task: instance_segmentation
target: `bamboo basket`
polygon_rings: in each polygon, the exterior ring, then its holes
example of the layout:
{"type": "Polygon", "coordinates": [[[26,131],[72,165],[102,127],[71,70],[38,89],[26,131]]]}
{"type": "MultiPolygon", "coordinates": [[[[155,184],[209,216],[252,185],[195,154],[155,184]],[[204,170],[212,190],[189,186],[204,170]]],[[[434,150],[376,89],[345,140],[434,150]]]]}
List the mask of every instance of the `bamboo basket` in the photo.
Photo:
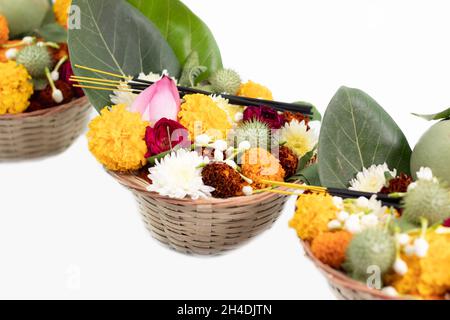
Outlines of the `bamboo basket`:
{"type": "Polygon", "coordinates": [[[301,241],[306,255],[314,264],[325,277],[334,295],[340,300],[404,300],[404,298],[388,296],[379,290],[372,289],[360,282],[353,280],[342,272],[334,269],[318,260],[312,253],[310,246],[307,242],[301,241]]]}
{"type": "Polygon", "coordinates": [[[270,193],[264,193],[246,197],[236,197],[227,199],[187,200],[171,199],[146,190],[147,182],[133,174],[128,174],[109,172],[116,180],[131,191],[136,199],[145,224],[152,236],[166,246],[184,254],[203,255],[218,255],[238,247],[270,228],[279,216],[289,196],[270,193]]]}
{"type": "Polygon", "coordinates": [[[90,109],[90,105],[87,97],[83,97],[53,108],[32,112],[13,115],[4,115],[0,116],[0,161],[16,161],[25,160],[43,157],[60,153],[66,150],[81,134],[86,126],[89,119],[90,109]]]}

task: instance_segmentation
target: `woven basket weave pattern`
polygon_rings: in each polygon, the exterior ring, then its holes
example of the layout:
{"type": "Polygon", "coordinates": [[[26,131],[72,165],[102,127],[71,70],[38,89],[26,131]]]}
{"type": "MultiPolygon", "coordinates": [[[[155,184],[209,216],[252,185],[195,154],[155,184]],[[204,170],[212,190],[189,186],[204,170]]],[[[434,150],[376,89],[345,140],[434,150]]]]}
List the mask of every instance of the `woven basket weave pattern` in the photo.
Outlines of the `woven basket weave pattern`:
{"type": "Polygon", "coordinates": [[[236,248],[240,246],[272,226],[279,216],[288,197],[283,195],[273,194],[261,194],[248,197],[240,197],[228,199],[212,199],[195,201],[170,199],[145,190],[146,182],[134,175],[109,173],[122,184],[132,191],[137,201],[146,226],[154,237],[167,246],[181,253],[200,255],[217,255],[236,248]]]}
{"type": "Polygon", "coordinates": [[[312,254],[310,246],[308,243],[302,241],[302,244],[305,251],[305,255],[311,260],[318,269],[325,277],[334,295],[340,300],[404,300],[400,298],[389,296],[380,291],[368,287],[362,283],[354,280],[350,278],[345,274],[326,265],[321,262],[312,254]]]}
{"type": "Polygon", "coordinates": [[[65,150],[79,137],[86,127],[89,118],[90,110],[90,106],[87,97],[74,100],[67,104],[49,109],[34,112],[15,115],[8,115],[0,116],[0,161],[13,161],[37,158],[59,153],[65,150]]]}

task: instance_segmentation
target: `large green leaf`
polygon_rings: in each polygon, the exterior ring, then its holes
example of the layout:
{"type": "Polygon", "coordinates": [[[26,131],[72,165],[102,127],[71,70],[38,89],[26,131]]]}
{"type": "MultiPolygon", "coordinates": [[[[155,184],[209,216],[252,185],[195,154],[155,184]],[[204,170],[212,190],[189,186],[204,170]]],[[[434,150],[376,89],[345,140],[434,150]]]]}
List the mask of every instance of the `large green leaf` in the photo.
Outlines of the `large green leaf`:
{"type": "Polygon", "coordinates": [[[132,4],[159,27],[162,34],[167,40],[173,49],[181,64],[184,65],[191,52],[196,51],[199,55],[200,61],[200,65],[208,68],[207,71],[200,80],[206,77],[222,67],[222,61],[220,51],[216,41],[208,26],[199,18],[185,5],[180,0],[127,0],[132,4]]]}
{"type": "MultiPolygon", "coordinates": [[[[161,34],[156,26],[132,6],[124,0],[73,0],[73,5],[77,5],[81,11],[81,29],[69,30],[69,45],[72,64],[78,64],[122,75],[135,75],[139,73],[160,72],[166,68],[172,76],[179,76],[180,70],[180,65],[173,51],[161,34]]],[[[104,91],[85,89],[92,104],[99,110],[103,107],[110,104],[110,97],[111,91],[104,91]]],[[[119,80],[111,77],[74,68],[75,75],[90,76],[119,80]]]]}
{"type": "Polygon", "coordinates": [[[417,116],[429,121],[436,120],[446,119],[450,117],[450,108],[447,109],[441,112],[434,114],[430,114],[426,115],[413,113],[413,115],[417,116]]]}
{"type": "Polygon", "coordinates": [[[326,187],[347,188],[350,180],[364,167],[368,167],[374,164],[382,164],[386,162],[390,168],[396,168],[399,172],[410,173],[410,166],[411,149],[403,133],[394,121],[377,102],[361,90],[342,87],[331,100],[323,119],[319,142],[318,158],[320,181],[326,187]]]}

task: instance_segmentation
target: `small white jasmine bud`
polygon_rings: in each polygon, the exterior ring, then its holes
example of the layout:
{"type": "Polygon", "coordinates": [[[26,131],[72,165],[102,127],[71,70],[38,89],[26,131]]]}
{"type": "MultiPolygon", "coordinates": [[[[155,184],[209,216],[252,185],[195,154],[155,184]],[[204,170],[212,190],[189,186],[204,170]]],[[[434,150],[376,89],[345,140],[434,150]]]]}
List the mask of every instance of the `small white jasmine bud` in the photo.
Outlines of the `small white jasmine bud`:
{"type": "Polygon", "coordinates": [[[15,60],[17,56],[18,52],[19,51],[15,48],[11,48],[6,51],[5,55],[8,60],[15,60]]]}
{"type": "Polygon", "coordinates": [[[397,291],[394,287],[390,286],[386,287],[384,287],[381,291],[385,294],[391,297],[396,297],[398,296],[398,292],[397,291]]]}
{"type": "Polygon", "coordinates": [[[216,140],[213,145],[213,147],[216,151],[220,151],[223,152],[227,150],[228,146],[227,142],[223,140],[216,140]]]}
{"type": "Polygon", "coordinates": [[[253,195],[253,188],[250,186],[244,186],[242,190],[242,191],[245,196],[249,196],[253,195]]]}
{"type": "Polygon", "coordinates": [[[407,191],[409,192],[416,188],[417,187],[417,183],[415,182],[412,183],[408,186],[407,191]]]}
{"type": "Polygon", "coordinates": [[[431,169],[427,167],[421,167],[419,171],[418,173],[417,171],[417,178],[420,180],[433,181],[433,174],[431,169]]]}
{"type": "Polygon", "coordinates": [[[225,163],[234,169],[236,169],[238,167],[235,161],[231,160],[226,160],[225,163]]]}
{"type": "Polygon", "coordinates": [[[58,81],[59,79],[59,73],[58,71],[54,71],[52,72],[51,73],[51,77],[53,80],[54,81],[58,81]]]}
{"type": "Polygon", "coordinates": [[[53,100],[57,103],[59,104],[60,103],[64,100],[63,94],[62,94],[61,90],[57,89],[53,91],[52,96],[53,100]]]}
{"type": "Polygon", "coordinates": [[[422,258],[426,256],[429,248],[429,245],[427,241],[423,238],[419,238],[414,241],[414,245],[415,251],[416,256],[422,258]]]}
{"type": "Polygon", "coordinates": [[[226,157],[229,158],[233,156],[235,152],[235,151],[234,147],[229,147],[226,151],[226,157]]]}
{"type": "Polygon", "coordinates": [[[342,225],[340,221],[336,220],[333,220],[328,223],[328,229],[332,231],[334,230],[338,230],[342,228],[342,225]]]}
{"type": "Polygon", "coordinates": [[[349,217],[350,216],[348,212],[344,211],[340,211],[337,215],[338,220],[342,222],[345,222],[349,217]]]}
{"type": "Polygon", "coordinates": [[[363,197],[359,197],[356,202],[356,205],[361,208],[365,208],[369,206],[369,200],[367,198],[363,197]]]}
{"type": "Polygon", "coordinates": [[[332,199],[333,204],[339,209],[342,209],[343,207],[343,198],[334,196],[332,199]]]}
{"type": "Polygon", "coordinates": [[[23,44],[28,45],[29,45],[33,44],[35,40],[34,38],[30,36],[27,36],[22,39],[23,44]]]}
{"type": "Polygon", "coordinates": [[[211,139],[208,135],[204,134],[203,134],[196,136],[195,141],[196,144],[202,146],[208,145],[210,143],[211,139]]]}
{"type": "Polygon", "coordinates": [[[364,227],[368,228],[373,227],[377,225],[379,221],[378,217],[374,214],[368,214],[361,217],[361,223],[364,227]]]}
{"type": "Polygon", "coordinates": [[[397,234],[397,236],[396,236],[398,244],[402,246],[406,246],[410,241],[410,238],[408,234],[402,233],[401,234],[397,234]]]}
{"type": "Polygon", "coordinates": [[[224,160],[224,156],[223,152],[216,149],[214,152],[214,160],[218,162],[223,162],[224,160]]]}
{"type": "Polygon", "coordinates": [[[249,141],[243,141],[239,144],[239,148],[237,148],[241,151],[246,151],[250,149],[251,149],[251,145],[249,141]]]}
{"type": "Polygon", "coordinates": [[[415,255],[415,249],[414,245],[409,245],[409,244],[405,246],[403,250],[406,256],[411,257],[415,255]]]}
{"type": "Polygon", "coordinates": [[[361,224],[359,217],[356,215],[351,215],[346,221],[344,226],[345,230],[353,234],[358,233],[362,231],[361,224]]]}
{"type": "Polygon", "coordinates": [[[393,268],[393,269],[398,275],[403,276],[408,272],[408,267],[405,261],[399,258],[398,257],[394,263],[393,268]]]}
{"type": "Polygon", "coordinates": [[[244,116],[242,112],[238,112],[236,113],[234,118],[235,122],[239,122],[243,120],[244,116]]]}

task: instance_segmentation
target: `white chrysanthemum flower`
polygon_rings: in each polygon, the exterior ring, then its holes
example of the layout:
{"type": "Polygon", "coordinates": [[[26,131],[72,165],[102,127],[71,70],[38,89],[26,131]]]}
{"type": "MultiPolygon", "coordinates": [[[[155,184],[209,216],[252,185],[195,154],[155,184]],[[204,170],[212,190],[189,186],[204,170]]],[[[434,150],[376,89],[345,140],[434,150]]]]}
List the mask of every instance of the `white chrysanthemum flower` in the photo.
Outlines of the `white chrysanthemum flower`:
{"type": "MultiPolygon", "coordinates": [[[[133,93],[120,91],[114,91],[110,97],[111,101],[114,105],[123,104],[128,108],[133,104],[138,95],[133,93]]],[[[137,79],[153,82],[160,80],[162,76],[159,74],[150,72],[149,74],[140,73],[137,79]]],[[[128,81],[124,81],[119,85],[118,89],[129,89],[128,84],[127,86],[128,81]]],[[[173,78],[172,79],[177,83],[177,79],[173,78]]],[[[164,74],[167,72],[165,71],[162,73],[164,74]]]]}
{"type": "Polygon", "coordinates": [[[383,187],[386,183],[386,178],[385,173],[387,172],[394,177],[398,174],[396,170],[390,171],[390,170],[385,162],[383,165],[373,165],[367,169],[363,167],[363,171],[358,173],[355,179],[351,180],[350,185],[352,186],[348,189],[352,190],[364,192],[371,192],[375,193],[380,192],[383,187]]]}
{"type": "Polygon", "coordinates": [[[208,157],[203,157],[193,151],[188,151],[184,149],[180,149],[175,152],[173,152],[157,162],[155,166],[149,169],[149,177],[153,183],[148,188],[149,191],[158,193],[161,195],[171,197],[169,198],[183,199],[189,196],[194,200],[211,197],[211,194],[215,189],[209,186],[204,185],[201,174],[203,165],[208,162],[208,157]]]}
{"type": "Polygon", "coordinates": [[[318,136],[316,130],[310,129],[309,131],[305,121],[299,122],[296,119],[285,125],[280,131],[280,136],[279,141],[285,143],[285,146],[294,151],[296,155],[300,158],[306,154],[314,149],[318,142],[318,136]]]}

